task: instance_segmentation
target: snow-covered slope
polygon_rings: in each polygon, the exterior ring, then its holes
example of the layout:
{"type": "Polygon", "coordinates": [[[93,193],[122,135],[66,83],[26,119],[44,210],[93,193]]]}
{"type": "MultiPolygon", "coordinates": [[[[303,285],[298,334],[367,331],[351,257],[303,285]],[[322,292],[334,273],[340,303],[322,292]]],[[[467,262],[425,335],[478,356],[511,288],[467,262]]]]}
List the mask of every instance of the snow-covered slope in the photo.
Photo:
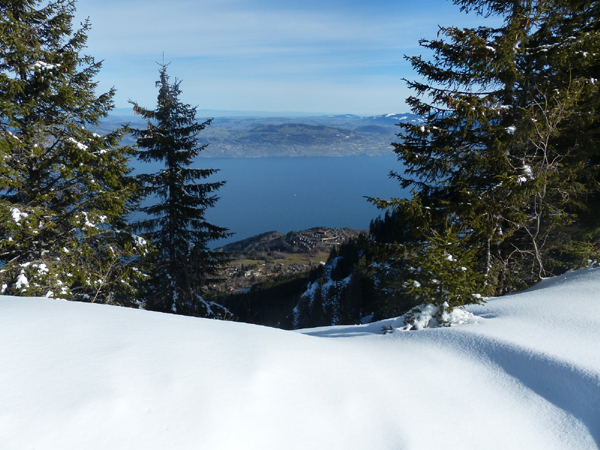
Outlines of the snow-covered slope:
{"type": "Polygon", "coordinates": [[[292,332],[243,324],[181,317],[136,310],[47,299],[0,297],[0,449],[212,449],[372,449],[595,449],[600,444],[600,270],[588,269],[543,282],[526,293],[490,300],[486,305],[467,308],[481,318],[477,322],[449,328],[381,334],[381,325],[394,325],[394,320],[354,327],[332,327],[292,332]]]}

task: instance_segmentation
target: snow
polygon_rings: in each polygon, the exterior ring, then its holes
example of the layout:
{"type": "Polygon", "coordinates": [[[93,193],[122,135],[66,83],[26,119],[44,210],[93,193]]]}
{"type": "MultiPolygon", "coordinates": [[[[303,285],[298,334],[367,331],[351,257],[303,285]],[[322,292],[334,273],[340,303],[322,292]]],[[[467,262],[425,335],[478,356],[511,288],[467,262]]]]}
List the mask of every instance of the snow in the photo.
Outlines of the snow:
{"type": "Polygon", "coordinates": [[[446,301],[441,307],[433,304],[422,304],[411,309],[407,314],[396,319],[394,324],[389,327],[387,332],[392,332],[395,330],[407,331],[414,330],[422,330],[428,328],[448,327],[460,325],[468,323],[477,323],[481,318],[461,308],[453,308],[451,311],[446,301]],[[405,316],[411,319],[406,321],[405,316]]]}
{"type": "Polygon", "coordinates": [[[533,180],[535,178],[532,171],[531,166],[527,165],[523,165],[522,170],[523,168],[524,175],[517,178],[517,183],[521,184],[529,180],[533,180]]]}
{"type": "Polygon", "coordinates": [[[29,283],[27,277],[22,272],[17,278],[17,282],[16,280],[15,287],[16,289],[20,289],[25,287],[29,287],[29,283]]]}
{"type": "Polygon", "coordinates": [[[18,209],[13,207],[14,208],[10,208],[12,217],[15,223],[19,223],[22,218],[24,218],[28,217],[28,213],[23,212],[18,209]]]}
{"type": "Polygon", "coordinates": [[[31,70],[51,70],[55,68],[57,68],[61,66],[60,64],[53,64],[47,63],[43,61],[38,61],[30,65],[29,68],[31,70]]]}
{"type": "Polygon", "coordinates": [[[464,309],[479,319],[457,326],[382,334],[382,326],[395,324],[396,318],[363,325],[319,328],[292,332],[240,323],[215,321],[109,306],[40,298],[0,297],[0,447],[8,449],[42,448],[46,450],[95,449],[325,449],[529,449],[596,449],[600,441],[600,270],[589,268],[544,281],[528,291],[464,309]]]}
{"type": "MultiPolygon", "coordinates": [[[[96,225],[92,222],[89,220],[88,213],[86,212],[82,212],[81,215],[83,215],[83,221],[85,226],[89,228],[96,228],[96,225]]],[[[78,218],[80,217],[79,215],[78,218]]]]}
{"type": "MultiPolygon", "coordinates": [[[[339,281],[334,281],[331,277],[332,272],[342,257],[337,257],[326,263],[321,260],[320,265],[325,266],[322,278],[324,281],[321,287],[321,293],[323,297],[327,297],[327,292],[333,287],[339,289],[343,288],[348,285],[351,280],[352,276],[350,275],[339,281]]],[[[302,297],[308,298],[311,305],[314,300],[316,292],[319,287],[319,281],[317,281],[310,283],[305,291],[302,295],[302,297]]],[[[298,312],[297,307],[294,311],[298,312]]]]}
{"type": "Polygon", "coordinates": [[[87,150],[88,148],[88,146],[82,143],[71,137],[70,136],[67,140],[74,144],[81,150],[87,150]]]}
{"type": "MultiPolygon", "coordinates": [[[[16,135],[9,131],[7,131],[8,135],[12,137],[14,139],[18,141],[20,141],[20,139],[16,135]]],[[[593,85],[593,80],[592,83],[593,85]]]]}
{"type": "Polygon", "coordinates": [[[142,247],[147,245],[147,241],[145,239],[138,235],[132,235],[133,238],[135,242],[135,245],[139,247],[142,247]]]}

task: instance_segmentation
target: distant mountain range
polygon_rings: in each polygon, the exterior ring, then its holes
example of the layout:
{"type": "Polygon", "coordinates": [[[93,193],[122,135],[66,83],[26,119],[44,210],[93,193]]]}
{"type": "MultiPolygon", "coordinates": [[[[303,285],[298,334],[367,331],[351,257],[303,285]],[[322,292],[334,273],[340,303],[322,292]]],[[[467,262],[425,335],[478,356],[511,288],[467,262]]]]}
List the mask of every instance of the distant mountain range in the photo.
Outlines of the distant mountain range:
{"type": "MultiPolygon", "coordinates": [[[[360,116],[348,114],[299,117],[255,117],[249,116],[215,117],[211,125],[199,135],[199,142],[209,144],[208,148],[202,152],[202,157],[257,157],[280,156],[339,156],[362,155],[385,155],[391,153],[391,143],[402,139],[396,135],[401,131],[396,125],[401,122],[418,123],[423,119],[413,114],[391,114],[372,116],[360,116]]],[[[145,127],[145,122],[138,116],[125,115],[120,110],[103,121],[100,131],[107,131],[115,128],[124,123],[131,123],[132,127],[145,127]]],[[[128,144],[134,144],[134,139],[130,136],[124,141],[128,144]]],[[[202,119],[200,111],[197,116],[202,119]]]]}

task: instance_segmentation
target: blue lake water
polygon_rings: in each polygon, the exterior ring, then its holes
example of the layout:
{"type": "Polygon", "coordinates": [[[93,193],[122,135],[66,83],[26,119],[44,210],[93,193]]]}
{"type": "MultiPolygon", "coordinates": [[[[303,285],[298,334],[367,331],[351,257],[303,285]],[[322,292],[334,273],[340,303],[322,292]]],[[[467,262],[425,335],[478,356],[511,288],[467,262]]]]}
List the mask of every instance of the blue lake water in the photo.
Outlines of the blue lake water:
{"type": "Polygon", "coordinates": [[[365,196],[385,198],[408,196],[408,192],[403,192],[397,181],[389,178],[389,171],[402,168],[395,155],[381,156],[317,157],[229,158],[198,158],[199,166],[221,169],[214,180],[226,180],[227,184],[218,191],[220,199],[214,207],[207,210],[206,217],[209,222],[226,227],[236,233],[233,237],[213,243],[211,247],[219,246],[268,231],[279,231],[285,233],[319,226],[334,227],[368,228],[370,221],[382,212],[366,201],[365,196]]]}
{"type": "MultiPolygon", "coordinates": [[[[214,207],[207,210],[206,219],[211,223],[225,227],[236,234],[232,237],[209,243],[212,248],[269,231],[279,231],[284,233],[316,227],[346,227],[364,229],[368,228],[370,221],[382,212],[366,201],[365,196],[384,198],[407,197],[409,192],[401,190],[398,181],[389,178],[390,170],[401,171],[401,166],[394,155],[382,156],[309,157],[235,158],[198,158],[192,167],[221,169],[219,173],[206,181],[226,180],[227,184],[218,191],[219,200],[214,207]]],[[[158,167],[151,167],[154,172],[158,167]]]]}

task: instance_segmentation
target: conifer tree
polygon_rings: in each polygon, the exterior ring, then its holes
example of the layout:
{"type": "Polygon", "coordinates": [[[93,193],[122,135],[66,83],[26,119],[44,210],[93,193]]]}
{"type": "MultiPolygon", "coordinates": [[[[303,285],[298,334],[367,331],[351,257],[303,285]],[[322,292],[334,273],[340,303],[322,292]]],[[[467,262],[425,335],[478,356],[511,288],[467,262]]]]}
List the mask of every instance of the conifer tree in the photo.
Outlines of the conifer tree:
{"type": "Polygon", "coordinates": [[[92,57],[79,55],[85,45],[90,24],[86,21],[79,30],[73,30],[74,1],[0,0],[0,193],[0,293],[16,295],[46,295],[81,300],[128,303],[136,293],[134,281],[144,277],[134,264],[147,248],[144,241],[125,231],[125,215],[135,206],[136,184],[128,176],[128,158],[135,152],[132,148],[118,146],[124,129],[100,136],[88,130],[89,125],[97,125],[112,107],[113,90],[98,96],[94,79],[101,67],[92,57]]]}
{"type": "Polygon", "coordinates": [[[538,140],[537,147],[542,155],[548,150],[556,155],[556,148],[563,149],[560,162],[564,168],[565,163],[572,167],[577,167],[577,171],[570,181],[580,186],[579,194],[568,198],[567,209],[575,219],[561,237],[561,244],[547,256],[549,266],[562,268],[584,264],[588,259],[597,259],[600,245],[600,230],[598,219],[598,187],[600,164],[600,90],[598,86],[600,75],[600,64],[597,56],[600,51],[600,5],[590,0],[555,0],[546,4],[542,12],[542,24],[533,36],[529,56],[534,67],[535,83],[532,90],[540,94],[536,100],[535,108],[538,113],[533,131],[539,136],[548,136],[547,140],[538,140]],[[548,112],[541,114],[544,103],[549,105],[548,112]]]}
{"type": "Polygon", "coordinates": [[[228,236],[227,229],[208,223],[205,218],[206,209],[215,205],[217,198],[215,193],[225,182],[196,182],[217,173],[218,169],[202,169],[189,167],[206,146],[198,143],[197,136],[211,121],[197,122],[195,118],[196,108],[180,102],[180,80],[170,84],[166,65],[162,64],[159,71],[160,75],[157,107],[154,111],[143,108],[133,101],[134,111],[148,120],[147,128],[136,130],[139,159],[144,162],[159,161],[165,165],[159,173],[140,175],[139,179],[143,185],[146,193],[157,197],[156,203],[140,209],[150,217],[136,224],[156,246],[157,252],[148,288],[147,307],[155,310],[196,316],[224,318],[228,316],[227,310],[214,302],[207,302],[202,297],[202,291],[206,283],[216,276],[224,259],[223,254],[210,251],[207,246],[210,241],[228,236]]]}
{"type": "Polygon", "coordinates": [[[423,231],[420,242],[450,226],[463,230],[461,240],[476,251],[472,269],[486,276],[486,294],[498,294],[530,285],[560,266],[555,257],[563,253],[578,219],[577,214],[597,188],[597,121],[598,91],[593,77],[598,65],[585,55],[597,54],[598,42],[597,21],[588,21],[597,16],[595,2],[551,0],[458,0],[457,4],[467,10],[498,15],[504,20],[499,27],[481,27],[473,29],[440,28],[441,39],[421,41],[421,45],[434,52],[431,61],[419,56],[407,58],[424,81],[408,81],[415,94],[407,100],[413,112],[425,118],[421,125],[399,124],[405,131],[404,142],[394,144],[396,152],[406,168],[404,174],[395,174],[404,188],[413,186],[414,198],[409,202],[389,202],[374,200],[381,207],[394,206],[423,231]]]}

